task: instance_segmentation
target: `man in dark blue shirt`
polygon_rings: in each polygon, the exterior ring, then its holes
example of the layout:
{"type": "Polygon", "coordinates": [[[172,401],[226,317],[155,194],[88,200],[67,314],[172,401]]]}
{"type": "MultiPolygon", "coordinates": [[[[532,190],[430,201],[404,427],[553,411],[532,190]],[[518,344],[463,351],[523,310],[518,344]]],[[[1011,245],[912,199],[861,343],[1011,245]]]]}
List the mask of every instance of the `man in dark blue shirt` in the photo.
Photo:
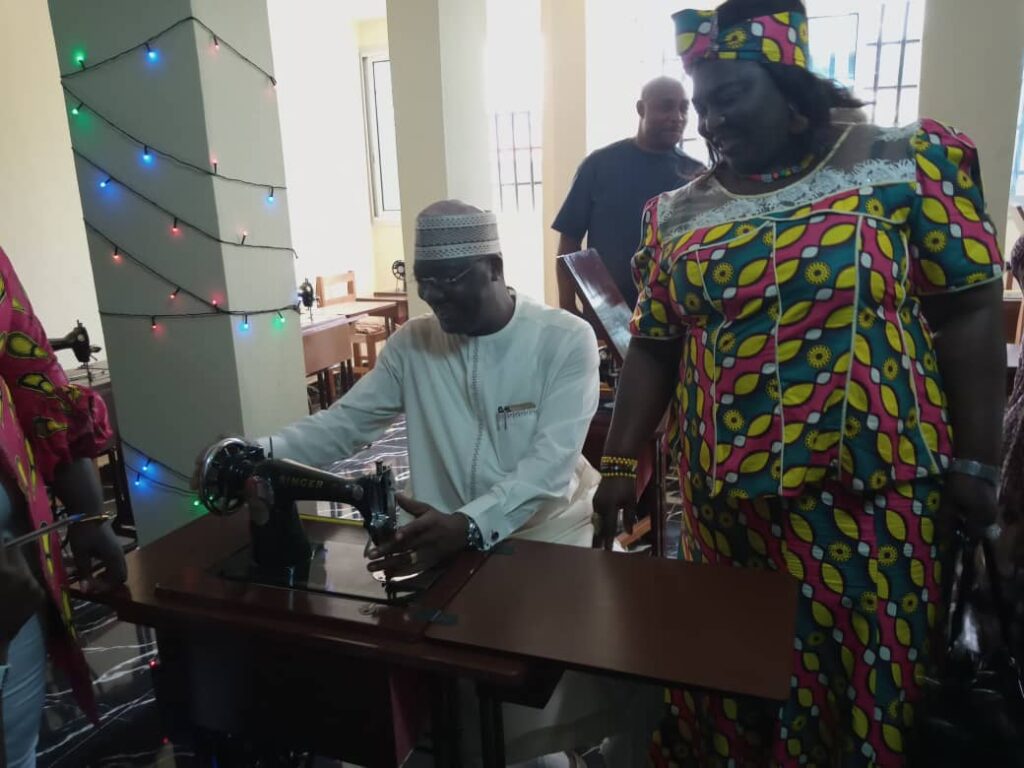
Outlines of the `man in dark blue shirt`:
{"type": "Polygon", "coordinates": [[[597,250],[627,303],[634,305],[638,296],[631,275],[631,260],[641,239],[641,215],[646,202],[661,193],[682,187],[704,172],[705,168],[678,148],[686,125],[689,99],[679,80],[665,77],[653,80],[644,87],[636,108],[640,119],[637,137],[614,143],[590,154],[579,167],[573,185],[552,227],[561,234],[558,255],[580,251],[585,235],[588,247],[597,250]]]}

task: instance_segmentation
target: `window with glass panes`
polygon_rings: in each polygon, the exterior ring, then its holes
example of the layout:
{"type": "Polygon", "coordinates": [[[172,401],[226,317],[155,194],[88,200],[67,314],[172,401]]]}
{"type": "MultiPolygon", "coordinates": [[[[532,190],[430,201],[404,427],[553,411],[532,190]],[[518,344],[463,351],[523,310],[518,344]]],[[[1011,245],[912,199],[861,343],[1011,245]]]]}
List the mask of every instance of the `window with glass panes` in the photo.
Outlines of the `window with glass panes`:
{"type": "Polygon", "coordinates": [[[886,127],[912,123],[918,116],[921,50],[925,0],[809,0],[808,7],[811,47],[811,68],[818,74],[831,78],[852,89],[857,96],[868,103],[865,108],[869,121],[886,127]]]}
{"type": "Polygon", "coordinates": [[[506,211],[534,210],[540,201],[541,171],[541,144],[542,136],[537,114],[532,111],[514,111],[493,114],[494,145],[496,149],[492,177],[497,186],[499,210],[506,211]]]}

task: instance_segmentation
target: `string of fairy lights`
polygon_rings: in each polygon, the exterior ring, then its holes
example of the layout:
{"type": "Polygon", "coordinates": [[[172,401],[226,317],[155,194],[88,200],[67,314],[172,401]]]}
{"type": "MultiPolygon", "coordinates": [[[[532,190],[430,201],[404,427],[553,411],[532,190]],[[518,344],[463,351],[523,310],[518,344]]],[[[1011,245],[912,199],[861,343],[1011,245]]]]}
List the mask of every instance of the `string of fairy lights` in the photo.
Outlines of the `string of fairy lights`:
{"type": "Polygon", "coordinates": [[[267,183],[248,180],[220,173],[217,157],[211,156],[208,167],[204,167],[159,147],[148,144],[141,138],[131,133],[108,117],[98,109],[84,100],[65,84],[61,84],[72,105],[69,111],[73,117],[84,117],[91,114],[127,141],[135,145],[144,163],[151,164],[158,158],[164,158],[188,170],[210,176],[216,176],[218,180],[267,189],[267,203],[276,203],[276,193],[287,189],[283,183],[267,183]]]}
{"type": "MultiPolygon", "coordinates": [[[[131,197],[167,219],[166,237],[182,243],[188,233],[230,249],[254,249],[298,256],[292,247],[253,241],[246,229],[239,229],[233,240],[207,229],[134,187],[123,177],[111,172],[73,140],[78,131],[98,126],[136,153],[141,169],[152,170],[163,164],[212,179],[215,185],[225,184],[258,189],[267,206],[274,206],[286,188],[282,180],[253,180],[236,173],[225,173],[215,154],[204,163],[184,156],[153,140],[127,128],[98,106],[80,95],[89,89],[75,83],[80,80],[84,83],[92,73],[137,55],[140,66],[163,66],[167,34],[190,24],[208,33],[212,52],[227,51],[262,76],[276,90],[277,78],[196,16],[186,16],[128,48],[92,61],[84,47],[71,51],[73,69],[61,72],[61,82],[67,103],[73,139],[72,150],[79,165],[80,185],[84,196],[89,184],[86,174],[96,180],[95,194],[110,195],[124,189],[131,197]]],[[[281,306],[241,309],[230,307],[221,297],[202,293],[163,272],[141,253],[126,248],[109,232],[87,217],[84,222],[93,244],[105,243],[114,266],[138,270],[165,284],[168,300],[158,312],[125,312],[100,309],[101,317],[147,321],[155,333],[167,322],[222,317],[238,318],[237,331],[249,333],[253,317],[269,316],[279,328],[287,322],[287,313],[301,311],[300,301],[281,306]]],[[[145,486],[190,500],[195,508],[201,503],[189,487],[190,478],[122,439],[124,470],[134,486],[145,486]]]]}
{"type": "MultiPolygon", "coordinates": [[[[74,70],[62,73],[62,86],[71,105],[69,111],[72,121],[91,115],[122,139],[135,146],[144,167],[153,166],[158,158],[163,158],[186,170],[215,179],[217,183],[237,184],[264,190],[266,203],[273,206],[286,187],[281,181],[261,182],[222,173],[217,158],[211,156],[208,168],[156,145],[148,139],[131,132],[81,97],[68,81],[107,66],[136,53],[141,53],[144,62],[152,64],[161,61],[160,41],[172,31],[187,24],[193,24],[208,32],[214,50],[227,50],[265,77],[276,88],[277,79],[195,16],[187,16],[134,45],[91,64],[85,51],[79,48],[73,52],[74,70]]],[[[165,321],[190,320],[224,316],[240,317],[239,330],[247,333],[252,327],[251,318],[270,315],[277,326],[286,324],[286,312],[299,312],[299,301],[280,306],[246,309],[231,309],[215,296],[205,297],[163,273],[141,256],[124,248],[93,222],[86,219],[85,224],[89,232],[109,244],[112,262],[118,265],[130,264],[163,282],[167,286],[169,299],[187,298],[200,305],[199,312],[181,309],[146,312],[99,311],[105,317],[148,321],[155,332],[165,321]]],[[[290,247],[252,241],[246,229],[239,229],[237,239],[229,240],[204,228],[137,189],[120,177],[113,174],[73,143],[72,151],[76,158],[94,173],[101,194],[120,188],[167,218],[169,236],[179,239],[187,229],[218,245],[240,248],[279,251],[297,259],[297,252],[290,247]]]]}

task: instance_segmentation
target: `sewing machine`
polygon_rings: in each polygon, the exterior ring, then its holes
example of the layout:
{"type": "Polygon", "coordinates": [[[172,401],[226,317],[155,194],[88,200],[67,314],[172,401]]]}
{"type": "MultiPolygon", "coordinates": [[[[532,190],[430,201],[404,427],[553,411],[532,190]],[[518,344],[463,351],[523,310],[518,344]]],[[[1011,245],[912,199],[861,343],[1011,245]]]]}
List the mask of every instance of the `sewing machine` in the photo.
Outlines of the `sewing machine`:
{"type": "Polygon", "coordinates": [[[91,361],[93,353],[99,352],[101,348],[91,344],[88,332],[82,323],[78,322],[75,328],[63,337],[48,339],[50,345],[54,351],[72,350],[78,362],[85,364],[91,361]]]}
{"type": "Polygon", "coordinates": [[[374,472],[351,480],[293,461],[268,458],[261,447],[236,438],[227,438],[211,446],[202,457],[199,481],[199,499],[214,516],[232,515],[250,500],[250,543],[222,563],[217,574],[224,578],[380,601],[380,588],[384,587],[384,601],[389,602],[427,587],[438,574],[429,572],[401,580],[386,580],[370,574],[352,547],[338,548],[327,542],[312,542],[306,534],[296,503],[300,501],[329,501],[352,505],[359,513],[370,542],[377,546],[393,539],[398,526],[392,469],[378,461],[374,472]]]}

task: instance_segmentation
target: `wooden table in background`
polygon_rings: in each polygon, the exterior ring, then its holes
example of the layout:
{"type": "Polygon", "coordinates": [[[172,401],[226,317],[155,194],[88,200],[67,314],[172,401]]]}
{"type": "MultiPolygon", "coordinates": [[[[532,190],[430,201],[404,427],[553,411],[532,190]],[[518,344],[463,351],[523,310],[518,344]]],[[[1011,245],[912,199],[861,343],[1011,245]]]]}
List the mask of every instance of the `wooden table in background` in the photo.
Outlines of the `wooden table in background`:
{"type": "Polygon", "coordinates": [[[398,305],[397,318],[396,322],[400,325],[405,323],[409,318],[408,297],[406,292],[402,291],[396,291],[392,292],[374,292],[374,298],[387,301],[393,301],[398,305]]]}
{"type": "Polygon", "coordinates": [[[350,321],[355,322],[360,318],[368,316],[384,318],[387,325],[388,335],[393,332],[399,321],[399,306],[397,302],[391,301],[364,299],[358,299],[354,301],[327,305],[323,307],[317,307],[313,309],[313,324],[328,318],[342,316],[347,317],[350,321]]]}

